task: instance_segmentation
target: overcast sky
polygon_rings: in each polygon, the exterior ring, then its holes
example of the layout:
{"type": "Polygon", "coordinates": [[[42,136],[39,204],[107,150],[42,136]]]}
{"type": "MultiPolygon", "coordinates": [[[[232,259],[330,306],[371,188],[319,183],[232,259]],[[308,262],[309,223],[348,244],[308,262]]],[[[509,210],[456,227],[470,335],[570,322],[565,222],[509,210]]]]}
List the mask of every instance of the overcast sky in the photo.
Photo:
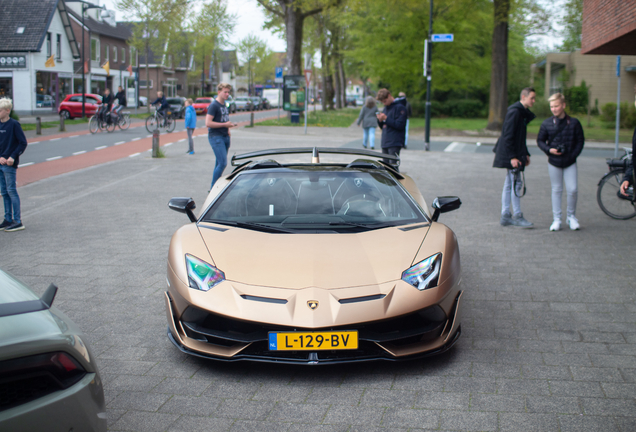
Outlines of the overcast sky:
{"type": "MultiPolygon", "coordinates": [[[[266,41],[270,49],[281,52],[286,51],[286,44],[284,40],[266,30],[262,30],[265,19],[262,9],[255,0],[231,0],[227,2],[228,8],[228,12],[237,15],[237,23],[230,41],[235,44],[240,40],[252,33],[266,41]]],[[[116,20],[121,21],[126,19],[122,12],[118,11],[114,6],[116,0],[88,0],[99,4],[104,5],[109,9],[116,11],[116,20]]]]}

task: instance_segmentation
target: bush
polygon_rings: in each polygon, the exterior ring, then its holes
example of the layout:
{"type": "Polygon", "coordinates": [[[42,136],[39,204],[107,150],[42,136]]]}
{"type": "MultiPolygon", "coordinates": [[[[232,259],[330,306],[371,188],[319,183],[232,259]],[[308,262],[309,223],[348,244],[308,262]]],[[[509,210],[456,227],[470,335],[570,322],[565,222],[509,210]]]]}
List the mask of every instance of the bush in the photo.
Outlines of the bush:
{"type": "MultiPolygon", "coordinates": [[[[437,101],[431,101],[431,116],[436,117],[476,118],[487,116],[487,105],[476,99],[462,99],[460,100],[448,100],[443,102],[437,101]]],[[[413,117],[424,117],[425,113],[426,103],[423,101],[419,101],[411,103],[413,113],[413,117]]]]}
{"type": "Polygon", "coordinates": [[[538,117],[549,117],[553,115],[550,110],[549,103],[546,99],[540,98],[541,99],[536,99],[535,103],[531,109],[532,112],[538,117]]]}
{"type": "Polygon", "coordinates": [[[568,107],[568,111],[572,113],[576,113],[587,114],[587,110],[589,101],[589,95],[588,88],[585,81],[582,81],[580,85],[567,88],[564,91],[564,95],[566,99],[566,103],[568,107]]]}
{"type": "MultiPolygon", "coordinates": [[[[636,109],[633,104],[629,104],[625,102],[620,105],[621,110],[620,113],[620,128],[632,129],[636,127],[636,109]]],[[[601,117],[602,121],[607,123],[606,127],[613,127],[616,122],[616,111],[617,107],[616,103],[609,102],[603,105],[601,109],[601,117]]]]}
{"type": "Polygon", "coordinates": [[[15,119],[13,120],[19,121],[19,116],[15,111],[11,110],[10,114],[10,118],[15,119]]]}

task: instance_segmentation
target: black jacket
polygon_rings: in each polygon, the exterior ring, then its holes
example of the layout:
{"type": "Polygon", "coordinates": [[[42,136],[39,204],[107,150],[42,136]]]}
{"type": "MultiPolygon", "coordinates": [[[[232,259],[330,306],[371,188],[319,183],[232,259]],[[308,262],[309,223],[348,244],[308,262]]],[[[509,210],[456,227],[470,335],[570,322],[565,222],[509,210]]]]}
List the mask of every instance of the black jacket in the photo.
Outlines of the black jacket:
{"type": "Polygon", "coordinates": [[[407,114],[405,105],[406,101],[404,98],[395,100],[390,105],[385,107],[383,112],[387,117],[385,121],[383,122],[378,121],[378,124],[382,130],[381,148],[398,147],[403,147],[405,142],[405,138],[407,114]]]}
{"type": "Polygon", "coordinates": [[[126,97],[125,92],[123,89],[122,91],[117,93],[115,96],[115,97],[118,101],[120,106],[126,107],[127,105],[126,97]]]}
{"type": "Polygon", "coordinates": [[[540,127],[537,139],[537,143],[540,149],[546,153],[549,157],[548,162],[552,165],[559,168],[566,168],[575,163],[583,148],[584,144],[584,135],[582,127],[578,119],[566,115],[564,119],[565,125],[559,134],[560,123],[559,119],[553,116],[543,121],[540,127]],[[560,145],[563,145],[565,152],[561,155],[555,155],[550,153],[550,148],[556,148],[560,145]]]}
{"type": "Polygon", "coordinates": [[[536,117],[533,113],[522,105],[521,102],[516,102],[508,108],[504,121],[501,135],[493,151],[496,153],[492,167],[512,169],[511,159],[517,158],[525,165],[527,158],[530,154],[527,148],[526,142],[527,124],[536,117]]]}
{"type": "Polygon", "coordinates": [[[109,111],[112,107],[113,101],[114,101],[112,93],[110,93],[106,96],[105,94],[102,98],[102,103],[106,106],[109,111]]]}
{"type": "Polygon", "coordinates": [[[19,157],[25,150],[27,146],[27,141],[23,131],[19,122],[11,118],[9,118],[5,123],[0,122],[0,157],[7,159],[11,157],[14,159],[13,167],[17,169],[19,165],[19,157]]]}
{"type": "Polygon", "coordinates": [[[628,167],[626,171],[622,182],[627,181],[631,184],[634,184],[634,160],[636,157],[636,128],[632,139],[632,165],[628,167]]]}

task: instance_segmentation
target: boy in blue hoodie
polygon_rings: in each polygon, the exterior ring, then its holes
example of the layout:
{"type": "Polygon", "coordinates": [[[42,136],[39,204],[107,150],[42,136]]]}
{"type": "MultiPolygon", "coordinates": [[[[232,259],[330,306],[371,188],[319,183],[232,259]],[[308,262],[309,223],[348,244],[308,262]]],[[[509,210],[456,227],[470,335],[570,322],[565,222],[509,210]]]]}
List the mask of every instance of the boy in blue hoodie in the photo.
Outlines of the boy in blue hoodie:
{"type": "Polygon", "coordinates": [[[27,142],[24,133],[22,130],[20,123],[10,117],[12,106],[12,100],[8,98],[2,98],[0,101],[0,190],[4,203],[4,207],[5,213],[3,222],[0,225],[0,230],[11,232],[15,231],[24,230],[24,226],[21,221],[20,202],[16,186],[16,173],[19,163],[19,156],[26,150],[27,142]]]}
{"type": "Polygon", "coordinates": [[[187,152],[188,154],[193,155],[194,153],[193,133],[196,126],[196,113],[192,105],[194,101],[190,98],[188,98],[185,103],[185,125],[188,137],[189,143],[189,148],[187,152]]]}

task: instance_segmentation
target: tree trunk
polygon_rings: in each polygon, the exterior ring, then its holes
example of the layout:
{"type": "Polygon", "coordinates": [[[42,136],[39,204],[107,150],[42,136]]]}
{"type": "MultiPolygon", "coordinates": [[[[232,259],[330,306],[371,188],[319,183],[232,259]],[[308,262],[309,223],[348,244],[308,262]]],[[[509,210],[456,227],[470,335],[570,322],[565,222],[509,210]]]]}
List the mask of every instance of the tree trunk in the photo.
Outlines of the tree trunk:
{"type": "Polygon", "coordinates": [[[501,130],[507,109],[508,100],[507,85],[508,41],[508,20],[510,8],[510,0],[494,0],[494,24],[492,48],[490,97],[489,102],[489,114],[487,130],[501,130]]]}
{"type": "Polygon", "coordinates": [[[328,90],[328,75],[329,73],[328,54],[326,46],[324,31],[324,26],[322,25],[322,21],[320,21],[319,24],[320,25],[321,43],[320,47],[321,51],[322,81],[322,92],[321,101],[322,111],[327,111],[328,109],[327,98],[328,90]]]}
{"type": "Polygon", "coordinates": [[[342,56],[340,54],[338,64],[338,69],[340,77],[341,83],[341,95],[340,95],[342,102],[341,102],[344,107],[346,107],[346,90],[347,84],[346,77],[344,69],[342,56]]]}
{"type": "Polygon", "coordinates": [[[328,108],[328,109],[333,110],[334,106],[333,102],[334,94],[333,75],[327,75],[326,83],[326,87],[323,91],[324,95],[323,102],[328,108]]]}
{"type": "Polygon", "coordinates": [[[287,49],[287,62],[288,70],[290,75],[302,75],[301,64],[301,53],[303,34],[303,27],[304,17],[300,8],[296,1],[291,5],[286,7],[285,22],[287,49]]]}

